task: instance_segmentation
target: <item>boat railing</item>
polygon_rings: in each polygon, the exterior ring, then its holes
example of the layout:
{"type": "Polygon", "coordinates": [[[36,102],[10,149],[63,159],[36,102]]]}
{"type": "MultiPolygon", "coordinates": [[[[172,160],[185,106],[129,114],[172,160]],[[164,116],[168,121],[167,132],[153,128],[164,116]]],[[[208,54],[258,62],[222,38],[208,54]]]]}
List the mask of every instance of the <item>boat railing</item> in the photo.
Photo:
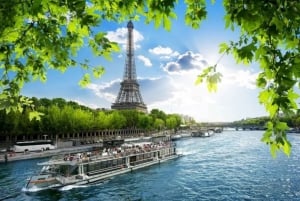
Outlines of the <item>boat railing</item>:
{"type": "MultiPolygon", "coordinates": [[[[94,154],[96,155],[91,155],[93,156],[89,157],[90,162],[91,161],[105,160],[114,159],[115,158],[114,155],[110,155],[104,156],[98,154],[94,154]]],[[[83,162],[85,162],[84,160],[83,162]]]]}
{"type": "Polygon", "coordinates": [[[159,151],[167,148],[174,147],[175,147],[175,143],[169,142],[171,143],[154,144],[143,146],[139,146],[127,147],[117,150],[110,150],[106,152],[96,152],[87,154],[85,153],[78,157],[78,155],[74,154],[67,154],[53,157],[47,162],[40,163],[39,165],[56,165],[54,164],[61,165],[74,165],[84,163],[88,163],[92,161],[107,160],[113,159],[115,158],[126,157],[139,154],[148,153],[159,151]]]}
{"type": "Polygon", "coordinates": [[[152,161],[155,159],[152,157],[150,158],[148,158],[135,161],[131,162],[130,163],[131,166],[133,166],[148,162],[152,161]]]}
{"type": "Polygon", "coordinates": [[[92,171],[90,171],[86,174],[89,176],[97,174],[102,174],[104,173],[113,171],[119,169],[126,168],[126,165],[124,164],[120,165],[118,165],[105,168],[103,168],[98,170],[92,171]]]}
{"type": "Polygon", "coordinates": [[[171,147],[172,145],[173,147],[175,143],[173,143],[171,144],[162,145],[158,145],[151,147],[133,147],[123,148],[122,150],[114,151],[116,150],[112,151],[111,150],[106,152],[95,154],[88,158],[93,161],[96,160],[107,160],[116,158],[125,157],[132,155],[140,154],[145,153],[156,152],[156,151],[171,147]]]}

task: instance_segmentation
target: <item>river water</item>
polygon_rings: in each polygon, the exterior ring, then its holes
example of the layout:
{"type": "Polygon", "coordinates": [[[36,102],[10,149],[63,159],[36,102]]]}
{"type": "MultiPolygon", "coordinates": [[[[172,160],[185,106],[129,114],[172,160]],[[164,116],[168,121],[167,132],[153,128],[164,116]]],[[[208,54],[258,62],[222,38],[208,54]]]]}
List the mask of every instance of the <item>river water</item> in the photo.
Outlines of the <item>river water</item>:
{"type": "Polygon", "coordinates": [[[178,150],[183,153],[183,157],[162,164],[149,167],[130,173],[119,175],[100,183],[87,186],[72,186],[56,190],[48,190],[32,193],[27,193],[22,191],[28,177],[40,169],[35,164],[47,159],[37,159],[0,164],[0,200],[23,201],[40,200],[45,201],[49,200],[72,201],[78,200],[125,201],[182,201],[215,200],[300,200],[300,135],[294,134],[288,135],[293,147],[290,158],[280,153],[275,160],[270,155],[269,148],[261,142],[262,132],[258,131],[225,131],[208,138],[188,138],[177,141],[178,150]]]}

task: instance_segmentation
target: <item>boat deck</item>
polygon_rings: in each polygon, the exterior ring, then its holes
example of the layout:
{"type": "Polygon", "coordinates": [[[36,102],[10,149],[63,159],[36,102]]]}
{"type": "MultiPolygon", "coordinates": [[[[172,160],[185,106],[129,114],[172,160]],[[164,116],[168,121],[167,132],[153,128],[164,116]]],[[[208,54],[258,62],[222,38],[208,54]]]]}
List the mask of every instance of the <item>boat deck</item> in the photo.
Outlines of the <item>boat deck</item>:
{"type": "Polygon", "coordinates": [[[109,149],[105,149],[101,151],[87,152],[68,154],[57,156],[52,157],[49,161],[40,163],[37,164],[43,166],[50,165],[73,165],[92,162],[93,161],[101,161],[112,160],[117,158],[121,158],[131,156],[135,156],[140,154],[156,152],[163,149],[170,147],[172,147],[174,144],[170,142],[166,143],[154,143],[140,144],[142,143],[134,144],[125,144],[124,146],[116,148],[109,149]]]}

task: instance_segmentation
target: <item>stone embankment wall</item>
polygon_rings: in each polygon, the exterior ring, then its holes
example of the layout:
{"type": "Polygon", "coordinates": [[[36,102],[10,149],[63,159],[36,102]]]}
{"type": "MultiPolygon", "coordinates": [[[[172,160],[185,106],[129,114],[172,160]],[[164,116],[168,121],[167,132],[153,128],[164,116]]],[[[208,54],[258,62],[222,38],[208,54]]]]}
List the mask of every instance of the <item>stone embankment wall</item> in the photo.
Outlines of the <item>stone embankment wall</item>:
{"type": "Polygon", "coordinates": [[[115,130],[99,130],[91,131],[75,132],[65,133],[53,134],[47,133],[32,135],[21,135],[1,134],[2,136],[0,143],[0,149],[7,148],[11,146],[17,141],[40,140],[45,139],[49,139],[53,141],[57,146],[59,148],[76,146],[78,145],[93,144],[101,142],[104,140],[118,139],[122,139],[138,137],[143,136],[150,136],[158,131],[147,131],[140,129],[117,129],[115,130]]]}

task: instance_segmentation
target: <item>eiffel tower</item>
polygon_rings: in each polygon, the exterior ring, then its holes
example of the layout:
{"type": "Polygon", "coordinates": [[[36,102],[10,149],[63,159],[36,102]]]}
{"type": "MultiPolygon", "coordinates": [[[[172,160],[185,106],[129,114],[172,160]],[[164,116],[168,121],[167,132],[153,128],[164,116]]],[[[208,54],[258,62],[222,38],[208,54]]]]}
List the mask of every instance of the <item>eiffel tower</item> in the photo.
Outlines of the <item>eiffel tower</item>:
{"type": "Polygon", "coordinates": [[[135,62],[134,57],[133,31],[134,27],[132,21],[129,21],[127,25],[128,30],[126,55],[125,70],[123,80],[120,84],[121,84],[121,87],[115,103],[113,103],[111,107],[112,109],[123,110],[136,110],[141,111],[147,113],[147,108],[145,104],[143,102],[142,97],[139,90],[139,85],[137,81],[136,74],[135,62]]]}

